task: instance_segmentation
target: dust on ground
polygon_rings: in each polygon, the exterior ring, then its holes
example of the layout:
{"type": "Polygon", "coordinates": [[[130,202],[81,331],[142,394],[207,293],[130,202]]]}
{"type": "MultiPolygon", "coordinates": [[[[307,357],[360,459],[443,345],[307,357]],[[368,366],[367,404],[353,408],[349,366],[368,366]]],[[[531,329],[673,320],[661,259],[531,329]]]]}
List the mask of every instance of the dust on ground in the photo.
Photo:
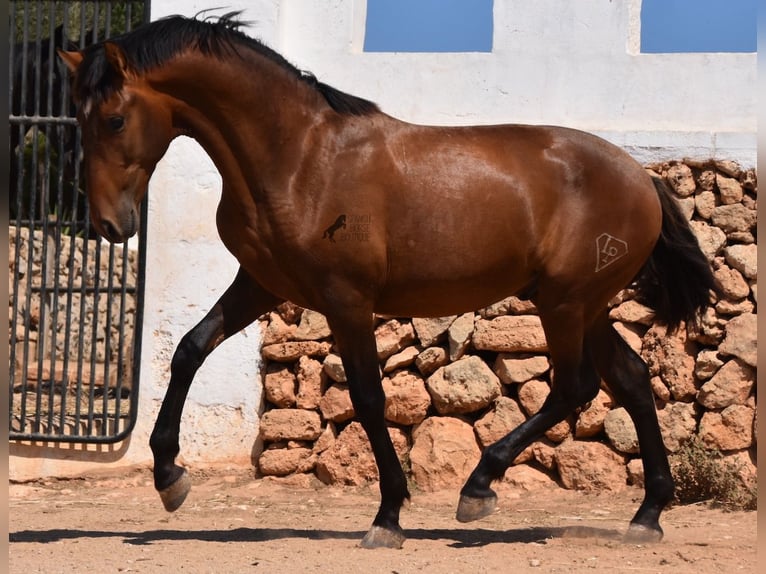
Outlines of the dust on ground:
{"type": "Polygon", "coordinates": [[[356,546],[370,525],[378,506],[378,487],[329,487],[307,476],[291,479],[257,479],[246,469],[192,470],[193,489],[184,505],[173,514],[165,512],[153,487],[149,469],[134,469],[119,476],[102,475],[68,480],[49,480],[9,485],[9,572],[30,574],[127,573],[306,573],[341,574],[478,573],[512,572],[516,573],[647,572],[681,574],[756,572],[757,512],[727,512],[704,504],[670,507],[663,515],[664,540],[657,544],[627,544],[620,540],[644,493],[634,487],[617,493],[584,493],[554,488],[521,493],[503,485],[499,490],[499,508],[493,515],[472,524],[461,524],[453,518],[459,492],[413,493],[411,503],[402,510],[401,523],[408,536],[402,549],[365,550],[356,546]]]}

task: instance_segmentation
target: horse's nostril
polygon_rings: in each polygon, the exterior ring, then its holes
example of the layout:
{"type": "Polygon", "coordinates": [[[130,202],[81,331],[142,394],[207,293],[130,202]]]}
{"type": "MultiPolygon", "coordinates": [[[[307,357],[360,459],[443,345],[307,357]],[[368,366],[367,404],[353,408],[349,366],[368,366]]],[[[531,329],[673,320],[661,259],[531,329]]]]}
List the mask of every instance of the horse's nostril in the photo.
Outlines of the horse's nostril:
{"type": "Polygon", "coordinates": [[[106,220],[102,220],[101,223],[105,238],[111,241],[115,241],[118,237],[118,233],[114,225],[110,221],[106,220]]]}

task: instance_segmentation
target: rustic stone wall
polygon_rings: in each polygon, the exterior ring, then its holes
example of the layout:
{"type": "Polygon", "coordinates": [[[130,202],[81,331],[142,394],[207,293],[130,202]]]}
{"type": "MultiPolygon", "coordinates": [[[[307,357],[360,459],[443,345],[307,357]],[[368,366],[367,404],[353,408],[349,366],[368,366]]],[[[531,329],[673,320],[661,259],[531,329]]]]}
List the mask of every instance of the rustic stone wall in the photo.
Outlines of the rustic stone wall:
{"type": "MultiPolygon", "coordinates": [[[[635,301],[627,288],[612,301],[611,315],[619,332],[648,362],[665,445],[671,455],[693,435],[742,465],[744,475],[755,475],[755,415],[757,270],[756,243],[756,174],[730,162],[676,162],[646,167],[671,183],[725,294],[705,316],[700,333],[667,336],[663,327],[653,324],[653,311],[635,301]]],[[[478,460],[482,449],[538,411],[549,391],[551,367],[540,322],[533,304],[511,297],[477,312],[435,319],[379,318],[375,334],[386,400],[386,417],[393,442],[416,488],[430,490],[461,485],[478,460]]],[[[326,483],[357,484],[378,478],[376,468],[361,425],[355,420],[343,369],[324,316],[287,303],[262,318],[265,410],[260,424],[264,448],[256,463],[263,476],[313,473],[326,483]]],[[[522,487],[556,482],[567,488],[616,488],[643,480],[634,426],[604,386],[593,401],[554,427],[521,454],[504,478],[522,487]]]]}

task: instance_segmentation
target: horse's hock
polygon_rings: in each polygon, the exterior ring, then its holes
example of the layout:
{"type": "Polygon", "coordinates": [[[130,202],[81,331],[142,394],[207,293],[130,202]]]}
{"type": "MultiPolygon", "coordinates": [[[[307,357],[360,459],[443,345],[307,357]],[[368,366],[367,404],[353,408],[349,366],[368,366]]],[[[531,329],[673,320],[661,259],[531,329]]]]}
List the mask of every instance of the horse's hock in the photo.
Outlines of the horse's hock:
{"type": "MultiPolygon", "coordinates": [[[[671,456],[694,435],[740,468],[743,482],[755,478],[757,257],[756,220],[757,190],[755,170],[744,170],[731,161],[697,162],[687,160],[646,167],[669,182],[719,280],[723,295],[704,316],[700,332],[667,336],[663,327],[653,324],[653,312],[633,299],[629,287],[612,300],[611,315],[619,332],[648,363],[665,446],[671,456]]],[[[461,486],[477,462],[482,449],[520,424],[539,409],[549,391],[551,372],[541,324],[531,303],[511,297],[477,312],[435,319],[380,317],[375,333],[386,396],[386,417],[395,447],[417,488],[428,490],[461,486]]],[[[355,420],[343,369],[324,316],[287,304],[262,317],[265,411],[260,425],[265,448],[256,461],[262,475],[313,473],[327,483],[358,484],[377,479],[377,470],[361,426],[355,420]]],[[[640,484],[643,477],[635,430],[625,410],[612,399],[608,388],[603,387],[596,398],[523,451],[504,479],[522,488],[559,483],[567,488],[619,489],[627,484],[640,484]]]]}

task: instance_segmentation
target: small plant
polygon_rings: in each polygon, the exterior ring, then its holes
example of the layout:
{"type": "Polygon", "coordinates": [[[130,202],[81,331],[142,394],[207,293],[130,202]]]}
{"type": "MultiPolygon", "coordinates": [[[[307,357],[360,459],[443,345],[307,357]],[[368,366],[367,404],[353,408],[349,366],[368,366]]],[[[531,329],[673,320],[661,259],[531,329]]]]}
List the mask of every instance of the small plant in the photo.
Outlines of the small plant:
{"type": "Polygon", "coordinates": [[[676,499],[678,503],[687,504],[705,501],[709,501],[729,510],[755,510],[757,506],[757,487],[754,480],[747,480],[742,477],[740,465],[724,460],[722,453],[718,450],[707,447],[698,436],[694,436],[681,447],[671,460],[672,471],[676,484],[676,499]]]}

